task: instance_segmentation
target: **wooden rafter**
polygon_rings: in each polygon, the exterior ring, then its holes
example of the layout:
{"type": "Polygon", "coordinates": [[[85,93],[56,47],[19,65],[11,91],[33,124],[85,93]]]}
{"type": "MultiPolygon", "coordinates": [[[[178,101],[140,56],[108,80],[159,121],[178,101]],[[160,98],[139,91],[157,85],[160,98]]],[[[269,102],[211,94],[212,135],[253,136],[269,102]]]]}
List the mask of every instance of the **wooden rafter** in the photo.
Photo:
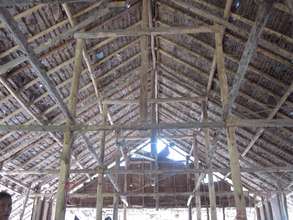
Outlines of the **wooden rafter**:
{"type": "MultiPolygon", "coordinates": [[[[219,17],[208,12],[200,9],[190,4],[185,1],[177,1],[173,0],[165,1],[167,0],[162,0],[158,3],[164,5],[164,7],[168,7],[172,9],[176,8],[176,10],[179,10],[183,15],[184,11],[189,11],[193,16],[185,15],[194,19],[194,15],[199,16],[206,19],[225,27],[228,30],[232,31],[233,33],[237,33],[238,36],[233,35],[226,32],[227,37],[231,37],[239,42],[244,42],[243,38],[244,39],[248,39],[250,32],[246,31],[239,27],[233,24],[228,22],[221,17],[219,17]]],[[[257,52],[258,52],[266,56],[271,59],[283,64],[287,65],[291,67],[293,66],[289,59],[293,58],[291,53],[283,49],[275,44],[273,44],[266,40],[260,38],[259,44],[261,47],[256,48],[257,52]]],[[[202,20],[207,24],[207,21],[202,20]]]]}
{"type": "MultiPolygon", "coordinates": [[[[216,51],[214,54],[212,63],[211,68],[209,75],[209,78],[207,88],[207,95],[209,94],[212,87],[212,84],[217,63],[216,60],[217,56],[216,55],[216,51]]],[[[231,9],[233,1],[234,0],[227,0],[226,3],[224,13],[223,19],[228,20],[229,17],[231,13],[231,9]]],[[[221,33],[221,37],[223,40],[225,29],[226,28],[222,28],[221,33]]]]}
{"type": "Polygon", "coordinates": [[[52,97],[58,104],[64,115],[72,120],[73,120],[72,116],[71,116],[69,111],[55,87],[47,75],[45,68],[41,63],[33,50],[29,44],[28,44],[24,35],[19,28],[17,24],[13,18],[9,13],[8,10],[0,7],[0,19],[5,23],[6,27],[10,30],[14,37],[16,42],[18,43],[23,51],[27,56],[29,61],[36,71],[37,74],[41,80],[47,90],[52,97]]]}
{"type": "Polygon", "coordinates": [[[226,116],[232,112],[232,108],[239,93],[240,87],[243,81],[248,69],[248,66],[254,54],[259,40],[260,40],[261,34],[268,20],[272,6],[272,4],[270,3],[263,2],[263,3],[259,5],[259,8],[256,19],[255,24],[252,28],[247,42],[246,43],[245,48],[241,57],[236,75],[234,77],[232,88],[230,92],[228,103],[224,105],[224,116],[226,116]]]}
{"type": "Polygon", "coordinates": [[[4,0],[0,0],[0,5],[1,7],[16,6],[21,5],[38,4],[56,4],[80,2],[95,2],[98,0],[8,0],[10,1],[4,0]]]}
{"type": "MultiPolygon", "coordinates": [[[[293,81],[285,93],[278,102],[276,106],[274,108],[270,113],[268,117],[267,118],[268,120],[273,119],[279,110],[286,101],[289,96],[293,91],[293,81]]],[[[264,130],[265,129],[259,129],[253,137],[248,145],[241,155],[243,157],[247,156],[246,155],[249,151],[254,145],[261,136],[263,134],[264,130]]]]}

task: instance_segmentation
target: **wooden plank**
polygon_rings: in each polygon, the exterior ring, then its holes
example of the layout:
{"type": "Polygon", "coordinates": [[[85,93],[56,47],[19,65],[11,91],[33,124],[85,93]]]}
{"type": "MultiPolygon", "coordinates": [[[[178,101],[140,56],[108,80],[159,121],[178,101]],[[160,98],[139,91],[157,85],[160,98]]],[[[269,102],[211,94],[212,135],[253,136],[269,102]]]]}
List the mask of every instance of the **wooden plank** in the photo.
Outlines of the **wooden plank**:
{"type": "Polygon", "coordinates": [[[233,105],[239,93],[240,87],[242,83],[244,80],[245,75],[248,69],[249,64],[254,54],[259,40],[260,40],[261,34],[267,22],[270,15],[271,8],[274,5],[265,1],[263,3],[258,6],[258,11],[254,26],[252,28],[245,46],[245,48],[241,57],[238,67],[236,75],[234,76],[233,85],[230,94],[228,102],[226,106],[224,106],[224,116],[226,116],[231,113],[233,105]]]}
{"type": "Polygon", "coordinates": [[[0,7],[0,18],[13,35],[15,40],[20,47],[27,56],[28,59],[36,71],[36,73],[45,87],[49,93],[59,106],[65,116],[72,119],[72,117],[67,107],[64,103],[61,97],[53,84],[47,74],[45,69],[43,65],[39,60],[35,53],[29,44],[28,44],[24,35],[19,28],[16,22],[13,18],[9,13],[7,9],[3,8],[0,7]]]}
{"type": "Polygon", "coordinates": [[[39,4],[57,4],[68,3],[85,2],[95,2],[98,0],[8,0],[10,1],[4,0],[0,0],[0,7],[5,7],[18,6],[22,5],[39,4]]]}
{"type": "Polygon", "coordinates": [[[136,36],[136,37],[140,36],[153,35],[151,36],[162,35],[169,35],[188,34],[209,33],[214,33],[214,28],[215,27],[206,25],[207,26],[191,27],[174,27],[168,28],[164,27],[150,28],[146,27],[136,30],[130,31],[122,29],[112,30],[99,30],[95,32],[78,32],[74,34],[75,39],[76,38],[85,39],[95,39],[109,37],[115,37],[132,36],[136,36]]]}
{"type": "MultiPolygon", "coordinates": [[[[61,156],[60,169],[58,187],[57,194],[56,207],[55,220],[65,220],[66,202],[68,182],[70,172],[70,162],[71,148],[73,141],[73,132],[68,129],[64,133],[64,144],[61,156]]],[[[77,40],[74,66],[73,81],[71,86],[71,90],[69,104],[70,113],[74,118],[76,114],[76,108],[78,91],[79,87],[79,82],[82,69],[82,50],[84,46],[83,40],[77,40]]],[[[67,124],[69,126],[72,122],[68,117],[67,124]]]]}

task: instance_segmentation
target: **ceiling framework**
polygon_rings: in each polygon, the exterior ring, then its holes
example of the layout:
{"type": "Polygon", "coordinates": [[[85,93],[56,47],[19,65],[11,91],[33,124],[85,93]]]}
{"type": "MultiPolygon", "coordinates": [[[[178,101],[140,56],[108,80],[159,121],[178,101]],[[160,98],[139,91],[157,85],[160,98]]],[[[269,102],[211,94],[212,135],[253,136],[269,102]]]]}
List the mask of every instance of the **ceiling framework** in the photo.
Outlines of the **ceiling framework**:
{"type": "MultiPolygon", "coordinates": [[[[164,0],[152,1],[148,0],[119,2],[116,6],[106,1],[29,1],[0,1],[1,66],[0,71],[0,140],[1,184],[18,194],[45,195],[57,195],[57,219],[64,219],[66,204],[67,192],[77,190],[79,186],[97,182],[97,219],[101,219],[104,197],[116,197],[112,194],[103,194],[103,184],[109,183],[118,194],[125,208],[134,201],[133,196],[142,197],[146,204],[152,204],[144,197],[152,197],[156,209],[167,202],[161,199],[167,192],[160,192],[160,178],[165,175],[175,175],[193,176],[194,187],[177,196],[183,196],[186,204],[194,195],[197,208],[201,204],[198,188],[205,174],[209,174],[209,191],[212,220],[217,218],[214,211],[217,204],[212,202],[216,195],[212,178],[216,172],[227,178],[231,174],[238,219],[245,219],[246,202],[242,187],[257,195],[267,195],[268,191],[290,193],[293,179],[292,171],[293,83],[293,37],[291,31],[292,5],[289,1],[260,5],[253,1],[241,2],[237,7],[233,1],[164,0]],[[154,180],[153,190],[134,195],[120,182],[123,175],[130,185],[129,178],[137,176],[133,181],[140,181],[140,170],[117,168],[108,168],[115,160],[118,150],[122,159],[131,163],[133,153],[152,164],[150,170],[144,170],[144,174],[154,180]],[[195,168],[160,169],[156,147],[159,138],[174,144],[187,158],[187,162],[194,160],[195,168]],[[151,155],[141,154],[141,144],[150,141],[152,148],[151,155]],[[45,191],[41,190],[47,183],[49,187],[45,191]],[[128,197],[123,197],[123,193],[130,193],[128,197]],[[202,103],[207,103],[206,108],[202,108],[202,103]]],[[[26,220],[26,212],[22,209],[20,216],[26,220]]],[[[25,199],[24,207],[32,204],[30,200],[25,199]]]]}

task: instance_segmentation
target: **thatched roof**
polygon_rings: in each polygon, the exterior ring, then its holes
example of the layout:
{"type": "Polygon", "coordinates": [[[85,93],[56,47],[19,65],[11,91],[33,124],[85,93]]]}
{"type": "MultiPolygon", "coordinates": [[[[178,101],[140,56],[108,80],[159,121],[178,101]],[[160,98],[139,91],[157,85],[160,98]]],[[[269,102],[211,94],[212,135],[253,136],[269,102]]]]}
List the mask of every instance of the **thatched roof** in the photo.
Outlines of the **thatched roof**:
{"type": "MultiPolygon", "coordinates": [[[[275,4],[251,62],[232,110],[233,115],[247,119],[267,119],[273,111],[277,110],[273,117],[279,119],[293,119],[293,98],[292,93],[293,73],[293,40],[292,15],[284,2],[275,4]],[[289,92],[288,98],[279,108],[275,109],[282,96],[289,92]]],[[[0,62],[5,68],[5,64],[21,60],[16,66],[1,72],[0,101],[0,112],[1,124],[17,125],[22,124],[44,124],[53,123],[60,124],[65,122],[65,117],[38,77],[35,70],[25,58],[14,39],[13,35],[1,22],[0,37],[0,62]]],[[[72,76],[75,46],[76,42],[72,33],[67,35],[63,34],[72,29],[68,18],[62,6],[57,4],[34,5],[7,7],[8,11],[16,20],[22,32],[44,66],[51,81],[57,89],[63,100],[68,103],[72,76]],[[48,47],[44,45],[52,40],[57,40],[48,47]]],[[[214,35],[210,33],[158,36],[155,39],[158,97],[162,98],[190,96],[205,96],[215,49],[214,35]]],[[[244,47],[257,13],[257,5],[255,1],[235,1],[240,3],[239,8],[235,2],[228,22],[223,19],[225,1],[207,0],[203,1],[195,0],[160,0],[155,1],[153,19],[156,27],[180,26],[195,26],[218,23],[226,28],[223,41],[228,82],[231,88],[244,47]]],[[[140,68],[141,60],[139,37],[120,37],[86,41],[86,46],[94,72],[94,78],[100,81],[100,88],[104,99],[134,99],[140,97],[140,68]]],[[[58,169],[63,133],[13,132],[1,132],[0,141],[0,160],[3,170],[58,169]]],[[[81,26],[76,31],[93,31],[103,29],[108,30],[137,28],[141,23],[141,1],[130,1],[128,7],[113,7],[105,0],[104,3],[73,3],[69,5],[71,13],[81,26]]],[[[268,166],[291,166],[293,159],[293,141],[292,128],[266,128],[247,153],[240,160],[241,167],[268,166]]],[[[102,124],[102,118],[90,75],[84,62],[78,98],[76,121],[91,124],[102,124]]],[[[293,179],[292,173],[288,172],[276,173],[241,173],[244,186],[251,190],[287,190],[293,179]]],[[[159,104],[158,111],[159,122],[181,122],[201,119],[201,101],[159,104]]],[[[54,176],[17,175],[13,176],[2,176],[0,183],[11,189],[15,193],[21,193],[31,184],[50,184],[48,191],[55,192],[59,180],[54,176]]],[[[139,104],[121,105],[108,105],[108,111],[115,125],[138,121],[139,117],[139,104]]],[[[84,139],[77,135],[72,150],[74,157],[71,168],[95,168],[98,164],[86,147],[84,139]]],[[[213,161],[214,167],[229,167],[229,159],[224,129],[211,129],[213,138],[217,137],[216,142],[217,149],[213,161]]],[[[218,76],[216,71],[209,98],[208,109],[209,120],[220,120],[222,116],[222,109],[218,76]]],[[[243,153],[260,129],[256,128],[237,128],[238,152],[243,153]]],[[[115,143],[115,132],[107,131],[105,161],[108,165],[114,161],[115,143]]],[[[97,154],[101,137],[101,132],[90,132],[85,134],[97,154]]],[[[190,129],[160,130],[162,135],[193,135],[190,129]]],[[[191,139],[171,140],[186,153],[191,149],[191,139]]],[[[204,133],[200,131],[198,140],[200,145],[200,160],[205,161],[204,133]]],[[[146,140],[127,141],[128,149],[134,149],[146,140]]],[[[86,175],[74,174],[73,181],[81,183],[87,180],[86,175]]],[[[147,134],[142,131],[123,132],[123,136],[147,134]]],[[[151,72],[149,78],[149,98],[151,93],[151,72]]],[[[148,109],[150,119],[151,105],[148,109]]]]}

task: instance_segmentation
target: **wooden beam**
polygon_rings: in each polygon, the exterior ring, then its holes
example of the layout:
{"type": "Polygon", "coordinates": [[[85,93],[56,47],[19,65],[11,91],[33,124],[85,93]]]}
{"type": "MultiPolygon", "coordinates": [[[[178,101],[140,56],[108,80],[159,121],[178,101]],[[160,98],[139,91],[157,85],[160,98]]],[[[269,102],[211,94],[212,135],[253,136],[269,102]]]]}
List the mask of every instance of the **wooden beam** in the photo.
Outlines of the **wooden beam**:
{"type": "MultiPolygon", "coordinates": [[[[211,69],[209,74],[209,78],[207,88],[207,96],[209,95],[212,85],[213,80],[217,62],[217,52],[214,53],[211,69]]],[[[228,21],[229,16],[230,16],[233,0],[227,0],[226,3],[224,12],[224,16],[223,18],[228,21]]],[[[220,37],[222,41],[223,39],[225,30],[224,26],[220,33],[220,36],[217,37],[220,37]]]]}
{"type": "MultiPolygon", "coordinates": [[[[199,184],[204,175],[203,174],[199,175],[200,174],[195,174],[195,190],[193,191],[195,192],[192,196],[196,197],[195,198],[195,201],[197,220],[201,220],[201,196],[195,194],[199,192],[199,190],[198,189],[200,184],[199,184]],[[197,186],[198,184],[198,187],[196,187],[197,186]]],[[[193,146],[193,150],[194,164],[194,169],[198,169],[199,167],[199,147],[197,141],[197,135],[198,134],[194,133],[194,138],[192,142],[193,146]]]]}
{"type": "MultiPolygon", "coordinates": [[[[99,80],[95,79],[94,76],[93,66],[90,63],[89,56],[87,51],[85,47],[83,50],[83,58],[86,64],[91,80],[94,87],[94,89],[96,96],[99,101],[98,102],[99,108],[101,113],[104,114],[102,111],[103,111],[102,101],[100,100],[103,100],[103,96],[101,91],[98,89],[102,87],[101,86],[99,80]]],[[[72,27],[75,27],[78,23],[76,19],[72,14],[70,8],[68,4],[63,4],[62,6],[64,9],[66,13],[70,23],[72,27]]],[[[106,113],[110,124],[113,124],[113,122],[110,114],[105,106],[106,113]]]]}
{"type": "Polygon", "coordinates": [[[216,32],[215,37],[216,49],[215,49],[218,76],[220,84],[221,102],[222,102],[223,110],[223,118],[226,119],[225,110],[228,108],[226,107],[228,104],[228,91],[229,91],[227,78],[226,73],[224,58],[223,45],[223,38],[222,29],[220,26],[216,26],[219,30],[220,31],[216,32]]]}
{"type": "Polygon", "coordinates": [[[25,195],[23,203],[23,206],[21,210],[19,219],[22,220],[24,216],[25,211],[29,197],[30,191],[30,187],[28,190],[27,188],[25,195]]]}
{"type": "Polygon", "coordinates": [[[240,87],[243,81],[248,68],[250,62],[254,54],[259,40],[260,40],[261,34],[267,22],[270,15],[271,8],[273,7],[273,4],[266,1],[263,1],[258,7],[258,11],[255,23],[250,33],[247,41],[241,58],[238,67],[236,75],[234,76],[233,85],[230,93],[228,102],[224,107],[224,116],[226,116],[231,113],[233,105],[239,93],[240,87]]]}
{"type": "Polygon", "coordinates": [[[13,35],[15,40],[20,47],[22,51],[26,54],[29,61],[36,71],[36,73],[45,87],[49,93],[59,106],[62,111],[67,118],[73,119],[68,109],[64,103],[61,97],[49,78],[43,65],[39,60],[32,48],[27,42],[25,37],[23,33],[21,31],[16,22],[13,18],[9,13],[7,9],[3,8],[0,7],[0,18],[13,35]]]}
{"type": "MultiPolygon", "coordinates": [[[[205,144],[206,158],[206,162],[208,170],[209,170],[207,174],[208,176],[208,180],[209,198],[210,210],[211,220],[217,220],[217,212],[216,207],[217,209],[215,193],[215,188],[213,178],[213,173],[211,172],[212,166],[212,154],[213,148],[210,143],[210,138],[209,131],[208,127],[203,129],[204,133],[205,144]]],[[[208,121],[208,118],[207,105],[206,101],[202,101],[202,105],[203,121],[204,122],[208,121]]]]}
{"type": "Polygon", "coordinates": [[[237,149],[235,128],[229,128],[225,130],[227,131],[226,132],[228,144],[228,148],[230,161],[230,165],[234,190],[234,195],[236,206],[237,213],[236,218],[240,220],[246,220],[246,208],[245,199],[242,186],[240,173],[239,154],[237,149]]]}
{"type": "MultiPolygon", "coordinates": [[[[103,199],[103,185],[104,167],[104,157],[105,153],[106,137],[106,132],[105,129],[102,133],[101,143],[99,155],[99,166],[97,174],[98,174],[97,181],[97,187],[96,206],[96,220],[102,220],[103,199]]],[[[103,112],[102,116],[103,120],[103,124],[106,124],[106,117],[104,109],[103,112]]]]}
{"type": "MultiPolygon", "coordinates": [[[[272,110],[267,118],[267,120],[269,120],[273,119],[281,107],[286,101],[289,96],[293,91],[293,82],[292,82],[288,89],[287,89],[285,93],[278,102],[276,106],[275,106],[273,110],[272,110]]],[[[263,128],[257,131],[255,135],[251,140],[249,144],[245,149],[241,155],[243,157],[247,156],[246,155],[249,151],[254,145],[261,136],[263,134],[264,130],[263,128]]]]}
{"type": "MultiPolygon", "coordinates": [[[[226,129],[226,133],[228,145],[228,149],[230,161],[230,166],[232,175],[232,179],[234,190],[234,195],[236,207],[236,218],[239,220],[246,220],[245,198],[243,194],[243,190],[241,181],[240,172],[239,156],[236,144],[236,139],[235,128],[231,127],[226,129]]],[[[227,111],[227,106],[229,101],[228,98],[228,84],[224,62],[222,38],[222,33],[218,32],[215,36],[216,46],[216,55],[218,75],[220,83],[220,88],[222,105],[223,109],[223,119],[225,120],[230,119],[230,112],[227,111]]]]}
{"type": "Polygon", "coordinates": [[[76,38],[85,39],[95,39],[109,37],[115,37],[132,36],[136,36],[136,37],[140,36],[153,35],[151,36],[162,35],[171,35],[188,34],[209,33],[214,33],[214,28],[215,27],[206,25],[207,26],[191,27],[172,27],[168,28],[162,27],[153,28],[143,27],[139,30],[128,31],[128,30],[121,29],[106,31],[108,30],[99,30],[95,32],[78,32],[74,34],[75,39],[76,38]]]}
{"type": "MultiPolygon", "coordinates": [[[[113,198],[113,220],[118,220],[118,216],[119,200],[119,195],[115,195],[113,198]]],[[[116,148],[115,157],[115,167],[117,170],[120,169],[120,152],[118,148],[116,148]]],[[[118,175],[115,175],[115,181],[118,182],[118,175]]]]}
{"type": "Polygon", "coordinates": [[[293,14],[293,1],[291,0],[286,0],[287,5],[291,14],[292,16],[293,14]]]}
{"type": "MultiPolygon", "coordinates": [[[[31,43],[37,39],[63,26],[64,26],[69,23],[69,19],[67,19],[60,21],[60,22],[53,25],[47,29],[44,30],[32,36],[27,38],[28,43],[31,43]]],[[[32,13],[40,9],[40,8],[46,6],[44,5],[37,5],[24,12],[16,16],[14,16],[14,19],[18,21],[19,20],[24,17],[28,16],[32,13]]],[[[97,2],[97,3],[91,5],[83,10],[81,10],[77,13],[72,16],[75,18],[77,18],[83,15],[100,6],[101,4],[101,2],[97,2]]],[[[16,51],[19,47],[20,46],[16,45],[1,53],[0,54],[0,58],[2,58],[16,51]]],[[[1,23],[0,26],[1,28],[5,26],[1,23]]],[[[100,10],[101,15],[100,16],[104,15],[102,14],[100,10]]]]}
{"type": "MultiPolygon", "coordinates": [[[[118,174],[121,175],[129,174],[134,175],[149,175],[156,174],[161,175],[173,173],[176,174],[191,174],[208,173],[209,170],[206,168],[192,168],[194,169],[186,168],[179,168],[177,169],[160,169],[156,171],[154,170],[150,170],[146,169],[142,172],[141,170],[137,169],[132,169],[126,170],[122,169],[118,170],[114,169],[109,169],[104,171],[104,174],[109,174],[114,175],[118,174]]],[[[60,172],[60,170],[52,169],[40,169],[24,170],[18,169],[20,170],[1,170],[0,175],[4,176],[11,175],[56,175],[60,172]]],[[[293,172],[293,166],[277,166],[263,167],[259,167],[253,166],[255,167],[241,168],[240,171],[242,173],[272,173],[277,172],[275,173],[286,172],[293,172]]],[[[71,169],[69,174],[96,174],[98,170],[93,168],[91,169],[71,169]]],[[[225,173],[231,170],[229,168],[211,168],[211,172],[215,173],[216,172],[225,173]]],[[[28,189],[28,185],[23,188],[28,189]]],[[[128,162],[131,163],[131,161],[128,162]]]]}
{"type": "Polygon", "coordinates": [[[69,129],[73,131],[77,131],[83,133],[92,131],[113,130],[138,130],[161,129],[181,129],[204,128],[216,128],[239,127],[257,128],[261,127],[266,128],[270,128],[293,127],[293,120],[279,119],[266,120],[260,119],[230,119],[225,122],[224,121],[204,122],[180,122],[170,123],[162,122],[158,124],[148,123],[133,123],[110,125],[92,125],[78,124],[67,126],[69,125],[28,125],[24,124],[20,125],[12,125],[0,124],[0,131],[12,131],[35,132],[63,132],[69,129]]]}
{"type": "MultiPolygon", "coordinates": [[[[149,98],[147,99],[147,103],[152,104],[174,103],[183,102],[194,102],[204,100],[207,98],[204,96],[197,96],[195,97],[179,97],[161,98],[149,98]]],[[[122,105],[129,104],[139,104],[139,99],[104,99],[102,100],[103,104],[112,104],[110,105],[118,104],[122,105]]]]}
{"type": "MultiPolygon", "coordinates": [[[[68,182],[70,172],[70,162],[71,148],[73,141],[73,131],[67,129],[64,133],[64,143],[63,150],[61,156],[59,179],[57,196],[56,207],[55,220],[65,220],[66,202],[68,182]]],[[[76,108],[80,77],[82,69],[82,50],[84,46],[83,40],[77,40],[74,66],[73,81],[71,86],[71,90],[69,104],[70,113],[74,118],[76,114],[76,108]]],[[[73,121],[68,118],[67,125],[70,125],[73,121]]]]}
{"type": "MultiPolygon", "coordinates": [[[[189,196],[192,192],[158,192],[158,196],[161,197],[185,197],[189,196]]],[[[131,192],[127,192],[129,193],[123,194],[123,196],[128,197],[134,197],[132,198],[139,197],[150,197],[150,198],[155,196],[155,193],[150,193],[144,192],[146,193],[131,192]]],[[[75,193],[73,194],[69,194],[68,197],[71,198],[96,198],[96,195],[92,193],[75,193]]],[[[32,196],[30,197],[52,197],[53,195],[54,194],[46,193],[35,193],[30,195],[32,196]]],[[[232,196],[234,192],[217,192],[216,196],[219,197],[223,197],[232,196]]],[[[110,198],[116,195],[116,193],[104,193],[102,198],[110,198]]],[[[208,196],[208,192],[197,192],[196,195],[204,196],[208,196]]],[[[245,192],[245,195],[249,195],[249,191],[245,192]]],[[[269,192],[263,192],[263,194],[269,194],[269,192]]]]}
{"type": "MultiPolygon", "coordinates": [[[[148,109],[147,111],[148,86],[148,82],[149,62],[148,37],[144,35],[140,37],[141,62],[141,66],[140,83],[140,95],[139,99],[140,117],[140,121],[146,121],[147,119],[147,115],[148,109]]],[[[149,12],[148,14],[149,6],[149,0],[143,0],[142,7],[142,20],[141,29],[143,29],[148,28],[149,20],[149,12]]],[[[132,33],[136,32],[137,31],[132,31],[132,33]]]]}
{"type": "MultiPolygon", "coordinates": [[[[205,10],[200,9],[189,3],[185,1],[180,1],[171,0],[167,1],[165,0],[161,0],[158,4],[163,4],[168,7],[171,7],[173,11],[175,9],[181,11],[181,13],[185,13],[186,10],[189,11],[190,15],[185,15],[192,18],[199,18],[203,22],[212,21],[216,23],[224,26],[228,29],[232,31],[233,33],[237,33],[237,36],[229,33],[227,33],[227,36],[232,38],[239,42],[243,42],[243,39],[248,39],[249,32],[240,27],[226,21],[224,19],[205,10]]],[[[292,68],[293,64],[289,62],[293,57],[292,53],[283,49],[275,44],[261,38],[259,43],[261,47],[256,48],[257,52],[259,52],[265,56],[283,64],[290,66],[292,68]]]]}
{"type": "Polygon", "coordinates": [[[95,2],[98,0],[8,0],[10,1],[4,0],[0,0],[0,7],[5,7],[18,6],[22,5],[39,4],[55,4],[70,3],[83,2],[87,3],[91,2],[95,2]]]}

